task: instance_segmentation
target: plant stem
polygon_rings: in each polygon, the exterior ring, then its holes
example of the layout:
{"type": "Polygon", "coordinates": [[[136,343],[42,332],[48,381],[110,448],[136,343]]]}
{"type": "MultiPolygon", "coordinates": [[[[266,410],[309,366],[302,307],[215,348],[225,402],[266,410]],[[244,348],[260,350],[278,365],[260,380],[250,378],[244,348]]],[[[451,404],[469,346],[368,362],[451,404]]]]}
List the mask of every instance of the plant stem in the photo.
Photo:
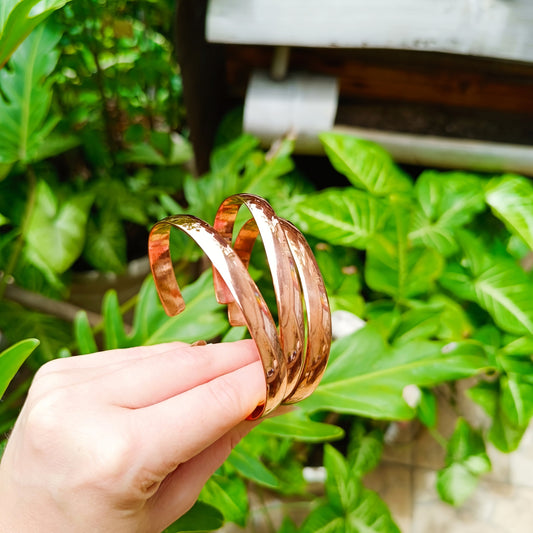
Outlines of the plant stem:
{"type": "Polygon", "coordinates": [[[28,166],[27,172],[29,191],[19,235],[8,260],[3,275],[0,279],[0,300],[3,299],[8,282],[16,267],[20,255],[22,251],[32,213],[35,206],[36,186],[36,178],[32,167],[28,166]]]}
{"type": "Polygon", "coordinates": [[[441,447],[445,449],[447,448],[448,442],[444,436],[435,428],[428,428],[428,430],[430,434],[441,447]]]}
{"type": "Polygon", "coordinates": [[[258,496],[262,506],[262,513],[265,519],[266,525],[268,529],[271,533],[275,533],[276,529],[274,525],[267,506],[264,495],[264,491],[261,487],[257,487],[256,492],[258,496]]]}

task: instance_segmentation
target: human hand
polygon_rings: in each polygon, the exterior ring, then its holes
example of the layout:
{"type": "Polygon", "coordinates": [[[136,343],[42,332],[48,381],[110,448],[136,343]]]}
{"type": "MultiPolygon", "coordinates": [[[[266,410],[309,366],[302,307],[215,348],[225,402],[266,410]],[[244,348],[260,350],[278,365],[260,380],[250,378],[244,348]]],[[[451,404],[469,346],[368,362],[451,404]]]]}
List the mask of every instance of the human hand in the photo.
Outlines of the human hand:
{"type": "Polygon", "coordinates": [[[43,366],[37,373],[0,463],[0,533],[160,532],[190,508],[210,475],[221,465],[235,444],[252,428],[254,423],[243,421],[265,397],[265,382],[259,356],[253,341],[196,346],[177,343],[117,350],[55,360],[43,366]]]}

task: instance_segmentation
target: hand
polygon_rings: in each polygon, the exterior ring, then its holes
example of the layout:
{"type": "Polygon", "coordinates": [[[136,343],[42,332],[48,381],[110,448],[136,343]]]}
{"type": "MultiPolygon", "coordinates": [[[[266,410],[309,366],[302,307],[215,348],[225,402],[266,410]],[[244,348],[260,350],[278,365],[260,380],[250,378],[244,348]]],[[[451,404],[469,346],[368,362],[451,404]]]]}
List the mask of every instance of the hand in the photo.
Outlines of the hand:
{"type": "Polygon", "coordinates": [[[194,347],[180,343],[117,350],[55,360],[43,366],[37,373],[0,463],[0,533],[47,532],[114,532],[160,532],[190,508],[210,475],[221,465],[235,444],[253,427],[253,423],[243,421],[265,397],[265,382],[258,353],[252,340],[194,347]]]}

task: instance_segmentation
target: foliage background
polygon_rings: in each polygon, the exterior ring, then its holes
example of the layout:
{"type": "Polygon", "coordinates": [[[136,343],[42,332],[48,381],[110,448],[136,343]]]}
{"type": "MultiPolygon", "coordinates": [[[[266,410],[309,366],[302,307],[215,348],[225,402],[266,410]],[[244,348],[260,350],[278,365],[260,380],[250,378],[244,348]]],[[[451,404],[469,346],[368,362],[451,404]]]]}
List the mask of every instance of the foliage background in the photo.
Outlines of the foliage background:
{"type": "MultiPolygon", "coordinates": [[[[197,505],[167,531],[209,531],[230,520],[244,527],[250,522],[249,494],[281,493],[287,500],[287,516],[278,532],[313,531],[393,532],[399,530],[384,503],[364,485],[364,476],[379,463],[386,431],[398,421],[412,420],[429,428],[447,452],[436,485],[443,500],[458,506],[470,496],[480,476],[491,469],[485,442],[507,453],[516,450],[533,414],[533,283],[530,264],[533,241],[533,187],[525,177],[425,170],[413,176],[400,169],[378,145],[331,132],[320,137],[333,169],[346,177],[343,187],[319,189],[294,166],[291,141],[285,139],[265,153],[256,139],[223,125],[219,143],[211,157],[211,172],[199,178],[192,175],[179,67],[174,60],[170,24],[174,7],[171,0],[46,0],[7,0],[0,7],[0,248],[0,327],[2,352],[0,356],[0,432],[8,435],[36,368],[52,358],[140,344],[199,339],[233,340],[247,335],[242,328],[230,329],[213,296],[209,272],[204,274],[199,251],[181,235],[174,235],[176,270],[188,305],[184,314],[168,319],[162,309],[149,276],[127,302],[113,289],[104,294],[99,312],[65,306],[79,273],[91,270],[118,284],[132,260],[144,256],[148,229],[160,217],[185,211],[210,221],[223,198],[240,191],[259,194],[306,233],[324,275],[336,324],[344,316],[353,326],[333,343],[328,369],[319,389],[294,412],[264,422],[236,447],[229,459],[206,486],[197,505]],[[455,429],[448,439],[436,432],[438,413],[435,389],[465,378],[471,379],[467,395],[487,413],[484,421],[467,422],[458,411],[455,429]],[[324,466],[326,477],[320,500],[315,499],[303,474],[305,465],[324,466]],[[308,517],[296,525],[289,517],[293,500],[308,505],[308,517]]],[[[252,258],[251,272],[267,299],[273,301],[269,272],[259,250],[252,258]]]]}

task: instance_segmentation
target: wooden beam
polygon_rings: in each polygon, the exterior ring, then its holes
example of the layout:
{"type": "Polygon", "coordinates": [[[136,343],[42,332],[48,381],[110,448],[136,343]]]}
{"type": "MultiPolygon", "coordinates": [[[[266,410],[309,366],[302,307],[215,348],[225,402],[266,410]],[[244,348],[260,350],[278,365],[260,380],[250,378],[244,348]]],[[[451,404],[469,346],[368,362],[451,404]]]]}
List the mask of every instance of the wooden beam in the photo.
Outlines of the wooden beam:
{"type": "MultiPolygon", "coordinates": [[[[354,100],[361,99],[452,106],[471,109],[511,112],[533,116],[533,64],[521,63],[483,58],[476,58],[439,53],[380,50],[347,50],[292,48],[291,53],[290,70],[337,76],[339,81],[341,98],[354,100]]],[[[269,69],[272,60],[273,48],[266,46],[248,46],[226,45],[227,87],[242,99],[251,71],[257,68],[269,69]]]]}

